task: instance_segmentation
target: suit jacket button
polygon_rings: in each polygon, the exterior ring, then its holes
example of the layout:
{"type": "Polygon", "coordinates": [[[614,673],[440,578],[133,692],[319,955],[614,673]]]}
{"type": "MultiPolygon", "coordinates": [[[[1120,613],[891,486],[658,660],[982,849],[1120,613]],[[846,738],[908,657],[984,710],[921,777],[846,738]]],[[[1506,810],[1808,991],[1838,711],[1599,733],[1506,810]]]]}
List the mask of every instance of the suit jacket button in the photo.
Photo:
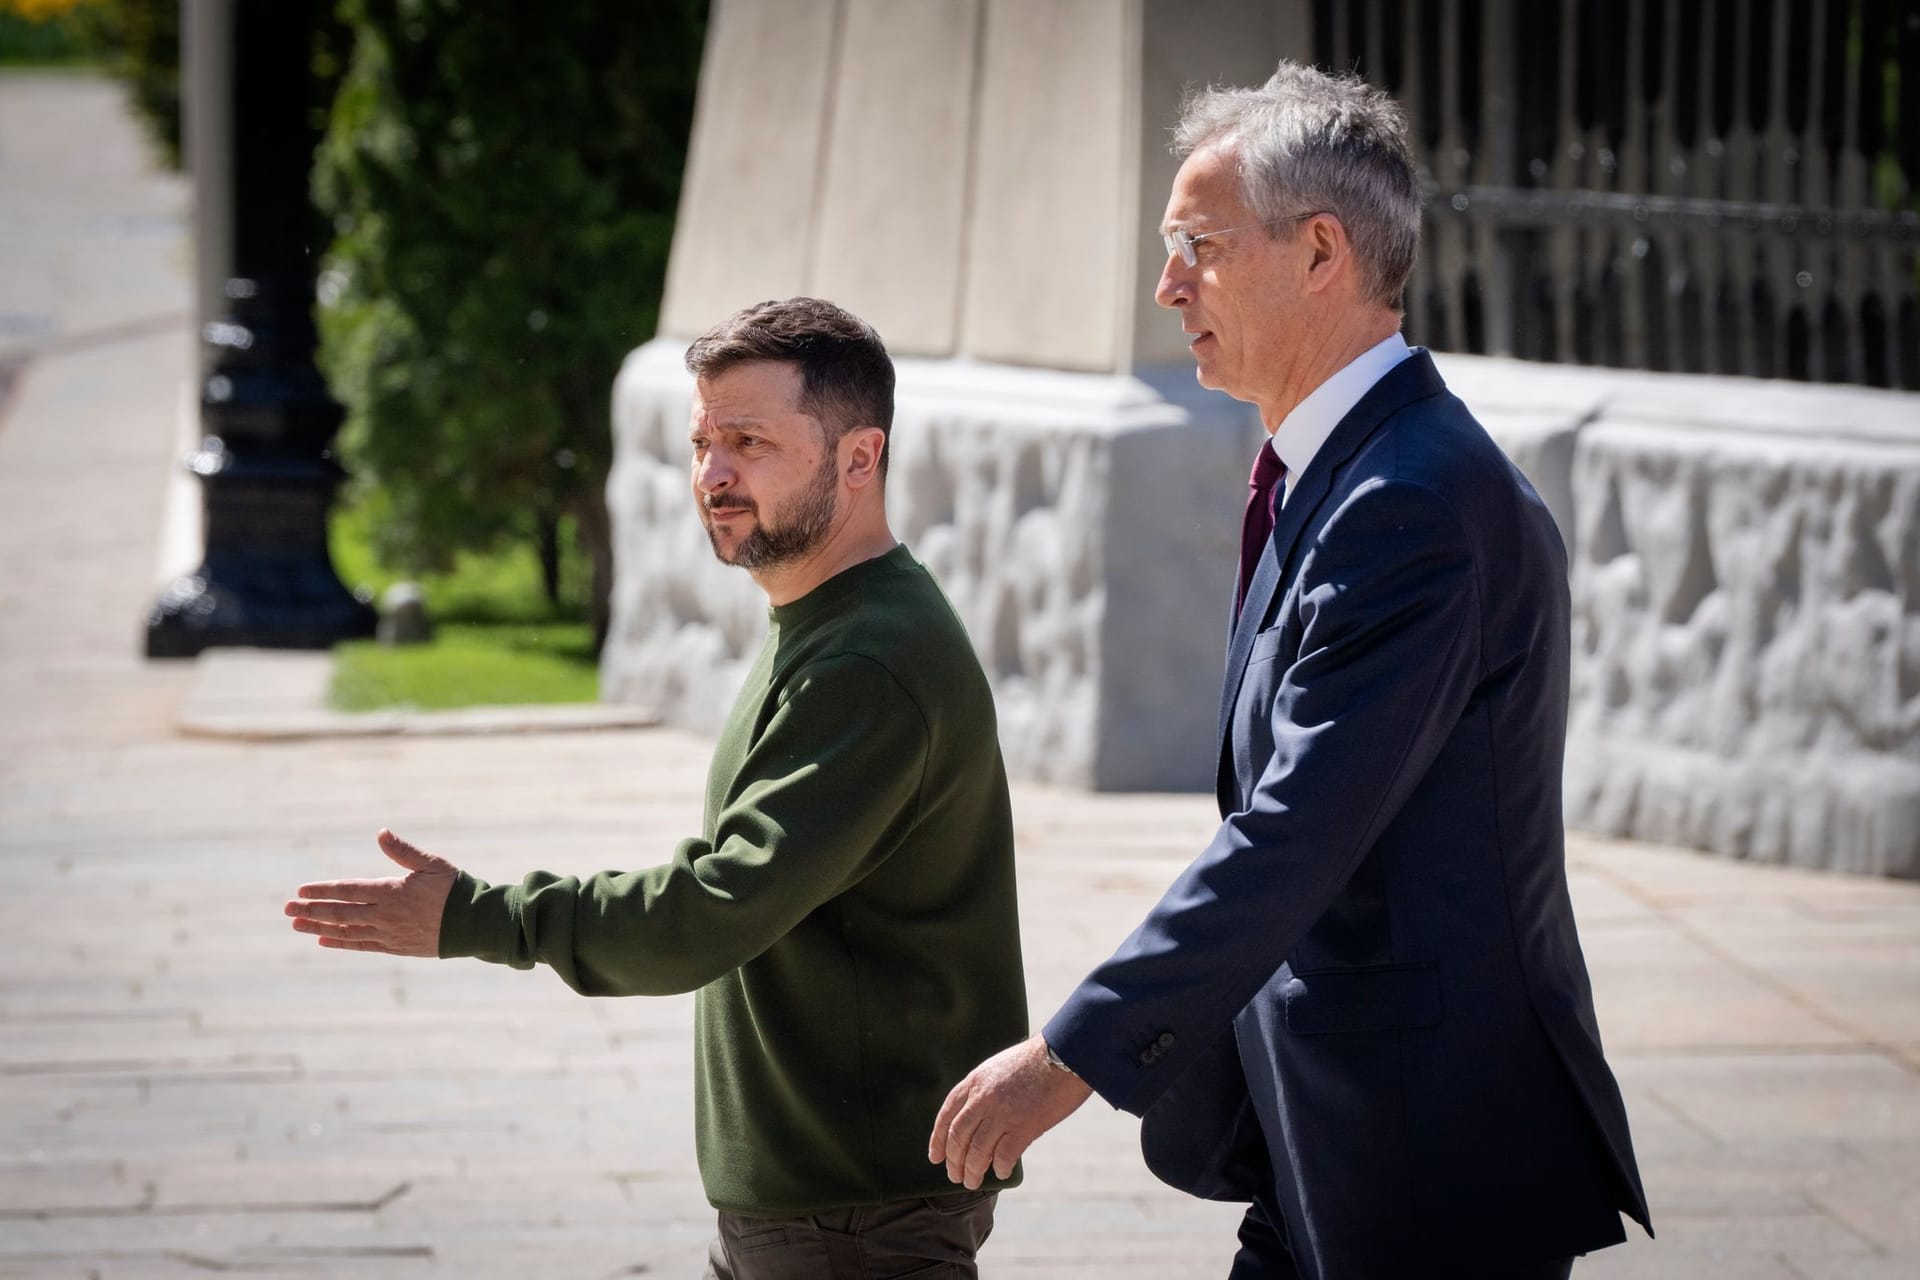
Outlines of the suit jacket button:
{"type": "Polygon", "coordinates": [[[1157,1061],[1159,1055],[1156,1048],[1150,1046],[1141,1051],[1138,1058],[1142,1065],[1151,1066],[1157,1061]]]}
{"type": "Polygon", "coordinates": [[[1157,1047],[1162,1050],[1170,1049],[1175,1043],[1175,1035],[1170,1031],[1163,1031],[1157,1039],[1157,1047]]]}

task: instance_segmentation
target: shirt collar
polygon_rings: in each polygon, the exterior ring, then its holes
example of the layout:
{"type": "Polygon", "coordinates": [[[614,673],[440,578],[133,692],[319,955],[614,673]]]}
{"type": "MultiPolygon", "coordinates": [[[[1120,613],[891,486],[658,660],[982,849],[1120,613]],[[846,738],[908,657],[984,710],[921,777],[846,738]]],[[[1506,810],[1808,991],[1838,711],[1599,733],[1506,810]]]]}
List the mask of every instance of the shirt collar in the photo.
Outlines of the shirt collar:
{"type": "Polygon", "coordinates": [[[1385,374],[1412,353],[1403,336],[1397,331],[1365,351],[1318,386],[1284,418],[1268,442],[1287,466],[1285,492],[1289,495],[1337,425],[1385,374]]]}

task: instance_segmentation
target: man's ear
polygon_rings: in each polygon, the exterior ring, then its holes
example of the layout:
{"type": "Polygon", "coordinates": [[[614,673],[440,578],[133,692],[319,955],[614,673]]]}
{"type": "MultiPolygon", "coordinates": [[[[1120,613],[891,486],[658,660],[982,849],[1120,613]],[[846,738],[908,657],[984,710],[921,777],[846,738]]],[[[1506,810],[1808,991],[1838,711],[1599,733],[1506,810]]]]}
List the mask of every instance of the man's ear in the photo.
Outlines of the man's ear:
{"type": "Polygon", "coordinates": [[[844,434],[838,444],[842,475],[849,487],[857,491],[874,484],[880,477],[880,462],[887,440],[886,434],[877,427],[857,427],[844,434]]]}
{"type": "Polygon", "coordinates": [[[1306,238],[1309,251],[1307,270],[1308,287],[1311,292],[1325,289],[1348,270],[1352,265],[1351,247],[1342,224],[1331,214],[1321,213],[1309,219],[1299,233],[1306,238]]]}

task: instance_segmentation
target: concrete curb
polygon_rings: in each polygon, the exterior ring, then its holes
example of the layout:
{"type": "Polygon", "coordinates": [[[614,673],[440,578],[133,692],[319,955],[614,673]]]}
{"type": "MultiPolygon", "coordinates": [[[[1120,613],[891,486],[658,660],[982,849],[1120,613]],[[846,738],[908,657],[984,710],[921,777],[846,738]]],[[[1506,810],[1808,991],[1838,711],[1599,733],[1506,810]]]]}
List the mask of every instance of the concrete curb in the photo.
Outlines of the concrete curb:
{"type": "Polygon", "coordinates": [[[264,742],[367,737],[441,737],[636,729],[657,726],[659,717],[647,708],[601,704],[568,704],[478,707],[444,711],[395,710],[357,713],[332,710],[323,705],[333,663],[327,653],[223,649],[204,652],[197,660],[193,683],[177,715],[176,726],[183,736],[264,742]]]}

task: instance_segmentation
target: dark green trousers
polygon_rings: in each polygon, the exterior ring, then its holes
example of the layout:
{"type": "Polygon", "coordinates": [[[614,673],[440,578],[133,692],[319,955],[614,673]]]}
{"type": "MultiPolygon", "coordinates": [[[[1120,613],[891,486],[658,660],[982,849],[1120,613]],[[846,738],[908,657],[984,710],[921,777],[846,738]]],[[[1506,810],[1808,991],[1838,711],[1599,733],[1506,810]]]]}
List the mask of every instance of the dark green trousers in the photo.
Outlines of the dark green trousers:
{"type": "Polygon", "coordinates": [[[711,1243],[705,1280],[927,1280],[976,1280],[975,1254],[990,1234],[997,1192],[964,1192],[953,1195],[907,1200],[791,1218],[761,1218],[720,1212],[718,1237],[711,1243]]]}

